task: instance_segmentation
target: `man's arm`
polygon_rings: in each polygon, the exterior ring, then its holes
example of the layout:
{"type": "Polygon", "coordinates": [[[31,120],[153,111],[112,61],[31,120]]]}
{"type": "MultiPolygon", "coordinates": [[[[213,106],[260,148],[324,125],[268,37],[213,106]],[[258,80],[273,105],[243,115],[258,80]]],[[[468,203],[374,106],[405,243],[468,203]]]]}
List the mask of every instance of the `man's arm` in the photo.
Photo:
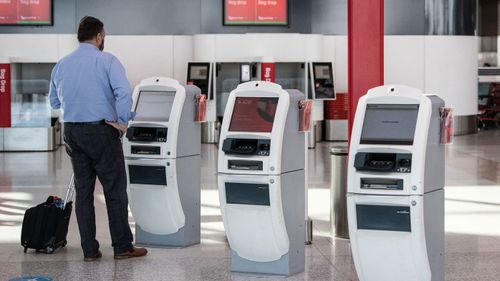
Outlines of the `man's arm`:
{"type": "Polygon", "coordinates": [[[61,105],[61,103],[58,97],[57,92],[57,88],[55,84],[55,73],[57,68],[57,64],[53,69],[51,75],[51,79],[50,83],[49,94],[50,104],[53,109],[59,109],[61,105]]]}
{"type": "Polygon", "coordinates": [[[131,112],[132,102],[132,95],[129,82],[126,77],[125,69],[124,68],[117,58],[113,57],[111,63],[109,75],[109,79],[110,83],[115,99],[115,107],[118,117],[117,122],[121,124],[127,124],[133,117],[133,113],[131,112]]]}

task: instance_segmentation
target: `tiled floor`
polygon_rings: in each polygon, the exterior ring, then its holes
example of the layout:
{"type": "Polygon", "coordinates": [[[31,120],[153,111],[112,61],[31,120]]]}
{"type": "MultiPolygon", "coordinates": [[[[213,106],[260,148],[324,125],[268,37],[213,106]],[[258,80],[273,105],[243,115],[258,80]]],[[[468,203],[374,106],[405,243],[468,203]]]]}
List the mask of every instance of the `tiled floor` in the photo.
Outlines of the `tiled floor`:
{"type": "MultiPolygon", "coordinates": [[[[315,233],[313,244],[306,247],[306,272],[285,279],[230,273],[229,268],[229,249],[225,240],[220,214],[216,187],[215,166],[217,151],[214,145],[203,145],[202,180],[202,244],[184,249],[150,249],[150,254],[142,259],[113,261],[103,195],[99,188],[96,204],[98,239],[101,243],[104,256],[100,262],[84,263],[79,245],[79,237],[74,215],[70,225],[68,246],[59,252],[52,255],[36,254],[32,252],[24,254],[19,242],[22,217],[25,209],[44,200],[48,194],[63,195],[71,173],[68,159],[63,149],[53,153],[0,153],[0,280],[29,275],[46,275],[58,280],[270,280],[357,280],[350,252],[349,241],[329,238],[329,190],[330,172],[329,148],[335,143],[320,143],[315,150],[309,150],[309,211],[314,221],[315,233]]],[[[456,137],[454,144],[447,147],[446,188],[446,280],[461,281],[483,280],[487,281],[500,280],[500,131],[486,131],[475,135],[456,137]]]]}

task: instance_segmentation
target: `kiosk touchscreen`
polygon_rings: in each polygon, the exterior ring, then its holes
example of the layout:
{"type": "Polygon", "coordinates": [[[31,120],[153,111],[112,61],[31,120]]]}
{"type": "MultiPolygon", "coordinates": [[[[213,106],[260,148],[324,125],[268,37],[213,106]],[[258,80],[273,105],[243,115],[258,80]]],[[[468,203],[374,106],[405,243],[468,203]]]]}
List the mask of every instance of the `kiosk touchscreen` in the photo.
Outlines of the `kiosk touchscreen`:
{"type": "Polygon", "coordinates": [[[219,148],[218,181],[221,210],[225,229],[231,249],[231,271],[286,275],[290,275],[304,270],[305,171],[305,135],[299,132],[299,101],[304,99],[304,95],[296,90],[284,90],[277,84],[259,81],[241,84],[230,94],[224,115],[221,133],[221,144],[219,148]]]}
{"type": "Polygon", "coordinates": [[[196,98],[200,93],[200,89],[195,86],[182,86],[176,81],[169,78],[159,77],[144,79],[134,90],[133,98],[134,102],[133,107],[136,114],[135,119],[131,122],[123,143],[128,181],[129,204],[136,223],[136,240],[137,244],[160,246],[186,246],[200,242],[200,124],[195,121],[196,98]]]}
{"type": "Polygon", "coordinates": [[[212,73],[211,63],[205,62],[207,63],[201,62],[188,62],[187,85],[194,85],[200,88],[202,94],[207,96],[207,99],[213,99],[212,85],[212,81],[211,77],[212,73]]]}
{"type": "Polygon", "coordinates": [[[422,94],[419,90],[405,86],[394,85],[378,87],[370,90],[359,100],[353,127],[349,157],[347,198],[349,230],[353,257],[359,279],[363,281],[444,281],[444,150],[440,142],[440,124],[439,109],[444,106],[443,100],[436,96],[422,94]]]}
{"type": "Polygon", "coordinates": [[[316,99],[336,99],[335,92],[333,74],[333,68],[331,62],[312,62],[312,85],[313,97],[316,99]]]}

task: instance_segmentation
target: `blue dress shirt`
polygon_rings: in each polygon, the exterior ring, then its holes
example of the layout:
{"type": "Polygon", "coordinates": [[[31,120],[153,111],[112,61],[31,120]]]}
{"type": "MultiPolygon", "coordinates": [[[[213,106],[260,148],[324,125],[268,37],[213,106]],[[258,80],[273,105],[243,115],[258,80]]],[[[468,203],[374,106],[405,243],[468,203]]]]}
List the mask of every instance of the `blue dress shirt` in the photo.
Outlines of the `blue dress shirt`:
{"type": "Polygon", "coordinates": [[[55,109],[61,108],[63,118],[63,122],[91,122],[103,120],[122,123],[126,123],[133,118],[131,89],[125,73],[125,69],[116,57],[111,54],[103,52],[93,45],[86,43],[81,43],[75,51],[60,60],[52,71],[49,95],[51,106],[55,109]]]}

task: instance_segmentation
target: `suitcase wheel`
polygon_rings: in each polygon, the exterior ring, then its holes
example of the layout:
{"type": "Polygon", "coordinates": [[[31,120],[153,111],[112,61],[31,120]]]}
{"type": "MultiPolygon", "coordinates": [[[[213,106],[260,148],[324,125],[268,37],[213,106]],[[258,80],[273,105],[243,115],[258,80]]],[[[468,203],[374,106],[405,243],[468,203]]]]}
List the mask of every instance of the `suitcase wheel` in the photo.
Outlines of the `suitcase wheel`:
{"type": "Polygon", "coordinates": [[[45,252],[48,254],[52,254],[55,250],[53,246],[48,246],[45,248],[45,252]]]}

